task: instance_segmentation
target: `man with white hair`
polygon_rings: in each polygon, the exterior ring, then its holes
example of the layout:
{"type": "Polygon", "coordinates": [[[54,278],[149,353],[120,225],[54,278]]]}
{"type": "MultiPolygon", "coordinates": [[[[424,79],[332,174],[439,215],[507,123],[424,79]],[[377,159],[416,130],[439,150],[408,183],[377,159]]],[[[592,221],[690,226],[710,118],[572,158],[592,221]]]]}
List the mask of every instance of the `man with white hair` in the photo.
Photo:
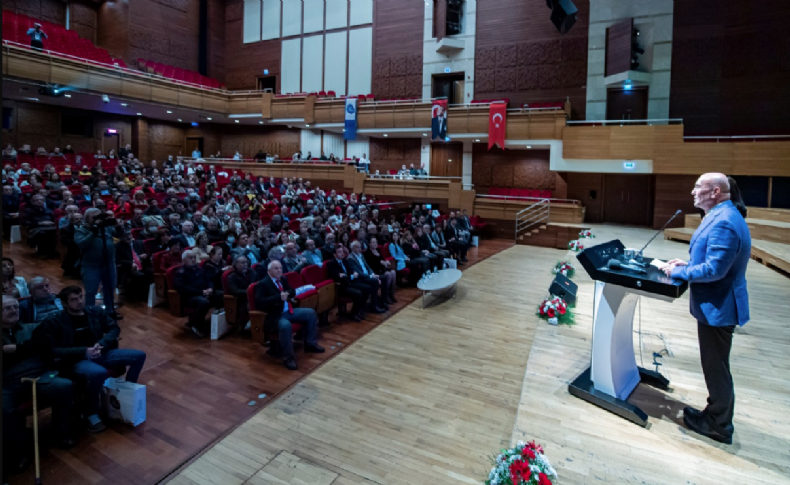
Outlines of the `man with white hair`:
{"type": "Polygon", "coordinates": [[[304,332],[305,340],[304,349],[306,353],[322,353],[326,350],[318,344],[318,320],[315,310],[308,308],[295,308],[295,290],[288,285],[287,279],[282,278],[282,264],[278,261],[273,261],[268,264],[268,275],[257,283],[255,290],[255,308],[266,313],[266,319],[264,323],[265,331],[269,333],[277,332],[279,337],[278,342],[272,342],[271,355],[282,357],[284,366],[290,370],[298,370],[294,357],[292,336],[293,332],[292,323],[299,323],[305,326],[304,332]]]}
{"type": "Polygon", "coordinates": [[[189,315],[188,325],[194,334],[200,338],[204,337],[209,328],[205,318],[211,308],[222,308],[224,304],[222,290],[214,288],[211,279],[198,264],[196,254],[191,250],[186,250],[182,256],[182,266],[175,270],[175,288],[181,298],[182,308],[193,308],[193,313],[189,315]]]}
{"type": "Polygon", "coordinates": [[[751,239],[748,226],[731,199],[730,187],[727,177],[720,173],[705,173],[698,179],[692,192],[695,207],[705,211],[705,217],[692,237],[689,250],[691,260],[674,259],[663,265],[662,270],[669,276],[689,282],[691,314],[697,319],[697,328],[702,368],[709,395],[706,408],[701,411],[692,407],[684,408],[684,422],[689,429],[722,443],[731,444],[734,431],[733,422],[735,398],[729,359],[735,325],[743,326],[749,319],[749,304],[745,275],[751,252],[751,239]]]}

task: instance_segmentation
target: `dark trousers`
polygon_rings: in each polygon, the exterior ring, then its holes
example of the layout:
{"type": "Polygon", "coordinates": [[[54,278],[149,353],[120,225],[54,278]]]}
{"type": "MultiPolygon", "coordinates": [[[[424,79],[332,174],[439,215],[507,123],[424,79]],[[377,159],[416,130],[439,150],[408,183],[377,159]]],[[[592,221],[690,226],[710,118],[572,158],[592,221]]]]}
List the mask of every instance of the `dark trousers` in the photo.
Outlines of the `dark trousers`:
{"type": "Polygon", "coordinates": [[[71,367],[70,373],[79,383],[83,384],[85,391],[85,411],[87,416],[99,413],[100,400],[103,384],[109,376],[108,367],[122,366],[127,367],[126,380],[133,383],[137,382],[146,358],[145,352],[131,349],[114,349],[103,352],[98,359],[79,361],[71,367]]]}
{"type": "Polygon", "coordinates": [[[85,305],[95,305],[97,291],[101,285],[102,291],[102,299],[105,310],[109,313],[115,312],[115,291],[117,283],[116,278],[116,267],[107,267],[82,266],[82,276],[85,293],[85,305]]]}
{"type": "Polygon", "coordinates": [[[352,285],[345,285],[340,288],[340,294],[344,297],[350,298],[352,301],[352,307],[351,314],[355,315],[363,311],[366,302],[371,293],[372,290],[369,286],[356,282],[352,285]]]}
{"type": "Polygon", "coordinates": [[[206,321],[206,317],[209,311],[213,308],[224,308],[224,301],[223,292],[219,291],[214,291],[210,296],[196,296],[189,299],[187,304],[189,308],[193,308],[194,312],[189,315],[189,327],[196,327],[199,331],[204,332],[210,330],[206,321]]]}
{"type": "Polygon", "coordinates": [[[381,307],[379,289],[381,285],[381,281],[371,276],[366,276],[361,274],[352,282],[352,286],[361,285],[369,288],[370,302],[372,308],[381,307]]]}
{"type": "Polygon", "coordinates": [[[54,228],[50,229],[40,229],[36,230],[34,235],[28,235],[28,243],[31,247],[35,247],[37,250],[37,254],[48,257],[53,257],[56,251],[55,249],[56,243],[56,232],[54,228]]]}
{"type": "Polygon", "coordinates": [[[459,241],[454,241],[447,244],[450,249],[452,254],[457,257],[460,256],[460,259],[466,259],[467,253],[467,249],[468,249],[467,245],[459,241]]]}
{"type": "Polygon", "coordinates": [[[31,47],[34,49],[39,50],[43,50],[43,41],[31,40],[31,47]]]}
{"type": "Polygon", "coordinates": [[[13,217],[4,215],[2,220],[2,224],[3,236],[5,239],[9,239],[12,226],[19,225],[19,217],[13,217]]]}
{"type": "Polygon", "coordinates": [[[714,430],[726,435],[732,434],[732,427],[735,399],[733,382],[729,362],[734,326],[717,327],[698,322],[698,336],[702,368],[709,395],[708,404],[704,411],[705,418],[714,430]]]}
{"type": "MultiPolygon", "coordinates": [[[[22,383],[20,377],[16,375],[13,379],[3,376],[2,403],[3,429],[2,435],[5,464],[17,462],[33,451],[32,435],[26,431],[26,413],[19,410],[19,406],[24,402],[32,399],[32,389],[30,383],[22,383]]],[[[71,380],[60,377],[54,377],[46,384],[37,384],[37,404],[39,411],[51,403],[52,409],[52,423],[55,433],[61,438],[67,437],[69,433],[69,424],[73,408],[73,386],[71,380]]]]}
{"type": "Polygon", "coordinates": [[[318,319],[317,315],[313,309],[305,308],[294,308],[293,313],[283,312],[278,323],[279,342],[283,358],[294,358],[293,347],[293,337],[292,323],[299,323],[304,325],[304,335],[305,343],[309,345],[316,345],[318,333],[317,326],[318,319]]]}

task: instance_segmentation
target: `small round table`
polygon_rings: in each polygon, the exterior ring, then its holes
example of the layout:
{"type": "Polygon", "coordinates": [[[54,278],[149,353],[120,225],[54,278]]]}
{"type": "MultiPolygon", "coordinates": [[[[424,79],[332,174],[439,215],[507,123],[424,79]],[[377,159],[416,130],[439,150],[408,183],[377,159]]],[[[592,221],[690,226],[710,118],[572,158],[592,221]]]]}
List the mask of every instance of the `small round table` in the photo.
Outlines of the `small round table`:
{"type": "Polygon", "coordinates": [[[459,269],[444,269],[436,273],[426,280],[421,280],[417,285],[418,289],[422,290],[422,308],[426,309],[426,295],[431,295],[437,292],[441,292],[437,297],[441,298],[452,292],[454,299],[457,282],[461,279],[462,273],[459,269]]]}

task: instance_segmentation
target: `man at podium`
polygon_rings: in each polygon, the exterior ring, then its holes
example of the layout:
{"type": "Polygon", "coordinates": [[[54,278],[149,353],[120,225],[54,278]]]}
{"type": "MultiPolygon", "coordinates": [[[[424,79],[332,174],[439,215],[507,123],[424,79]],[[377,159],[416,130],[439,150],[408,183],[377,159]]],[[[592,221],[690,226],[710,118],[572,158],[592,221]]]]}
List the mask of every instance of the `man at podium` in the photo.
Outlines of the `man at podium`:
{"type": "Polygon", "coordinates": [[[731,444],[733,435],[734,391],[729,359],[735,325],[744,325],[749,319],[749,306],[745,274],[751,251],[751,238],[747,224],[731,200],[730,187],[726,175],[719,173],[706,173],[698,179],[692,192],[695,207],[705,210],[705,216],[690,241],[690,258],[688,262],[678,259],[671,260],[660,267],[669,276],[690,282],[690,312],[698,320],[698,336],[703,372],[709,394],[707,407],[701,411],[692,407],[684,408],[684,421],[689,429],[725,444],[731,444]]]}

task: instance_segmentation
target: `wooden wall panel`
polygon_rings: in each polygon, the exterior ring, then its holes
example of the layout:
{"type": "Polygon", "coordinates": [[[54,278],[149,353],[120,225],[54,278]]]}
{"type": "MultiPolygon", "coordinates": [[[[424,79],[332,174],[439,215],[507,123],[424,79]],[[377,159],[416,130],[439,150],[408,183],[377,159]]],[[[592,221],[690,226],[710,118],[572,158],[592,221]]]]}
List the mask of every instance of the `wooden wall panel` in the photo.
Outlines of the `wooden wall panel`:
{"type": "Polygon", "coordinates": [[[277,39],[245,44],[243,42],[243,0],[227,0],[225,4],[225,83],[229,89],[257,89],[257,76],[263,75],[263,69],[268,69],[270,75],[277,75],[277,88],[276,93],[280,91],[281,40],[277,39]]]}
{"type": "Polygon", "coordinates": [[[208,0],[208,71],[207,76],[217,79],[221,82],[225,82],[225,58],[226,54],[225,47],[226,34],[225,29],[225,2],[222,0],[208,0]]]}
{"type": "MultiPolygon", "coordinates": [[[[666,223],[678,209],[682,210],[684,214],[699,214],[699,210],[694,207],[691,192],[698,177],[697,175],[655,175],[655,198],[653,206],[654,213],[653,218],[653,228],[658,229],[666,223]]],[[[684,227],[684,219],[683,215],[679,215],[668,227],[684,227]]]]}
{"type": "Polygon", "coordinates": [[[70,29],[76,31],[81,38],[87,39],[94,43],[97,41],[98,19],[98,5],[91,3],[82,3],[72,2],[70,5],[70,29]]]}
{"type": "Polygon", "coordinates": [[[597,173],[586,173],[568,172],[561,175],[567,185],[567,198],[581,201],[586,211],[586,215],[585,222],[601,222],[603,213],[603,174],[597,173]]]}
{"type": "Polygon", "coordinates": [[[231,156],[238,150],[247,158],[251,158],[260,150],[278,155],[282,158],[290,158],[299,148],[299,130],[282,127],[233,127],[224,125],[216,128],[220,134],[221,142],[220,148],[222,153],[231,156]]]}
{"type": "Polygon", "coordinates": [[[382,174],[386,174],[390,170],[400,170],[404,164],[408,169],[412,164],[419,168],[421,161],[421,141],[418,139],[394,139],[370,138],[370,149],[369,158],[371,162],[371,174],[378,170],[382,174]]]}
{"type": "Polygon", "coordinates": [[[477,191],[484,193],[491,187],[506,187],[532,189],[555,190],[557,186],[557,173],[550,170],[549,163],[549,150],[503,150],[496,148],[488,150],[486,144],[473,144],[473,158],[472,181],[477,191]]]}
{"type": "Polygon", "coordinates": [[[133,60],[129,55],[129,2],[105,2],[99,6],[97,13],[97,24],[98,24],[96,37],[97,45],[106,49],[112,56],[124,59],[133,60]]]}
{"type": "Polygon", "coordinates": [[[129,3],[129,50],[128,55],[130,59],[143,58],[194,71],[198,71],[199,7],[199,1],[147,0],[135,0],[129,3]]]}
{"type": "Polygon", "coordinates": [[[378,97],[389,98],[414,97],[422,98],[422,81],[424,10],[425,6],[423,2],[408,0],[389,0],[385,2],[375,2],[373,37],[372,92],[378,97]]]}
{"type": "Polygon", "coordinates": [[[687,135],[715,134],[719,135],[790,134],[790,58],[790,3],[783,0],[768,0],[758,4],[749,0],[676,0],[674,6],[672,68],[670,103],[670,117],[684,119],[687,135]]]}
{"type": "Polygon", "coordinates": [[[475,63],[475,99],[488,99],[502,97],[509,98],[513,107],[525,103],[565,101],[569,96],[573,109],[572,118],[583,119],[586,111],[587,44],[588,33],[589,1],[583,0],[574,2],[578,8],[578,20],[570,32],[561,36],[550,20],[550,12],[544,0],[501,0],[477,2],[477,24],[475,63]]]}
{"type": "Polygon", "coordinates": [[[606,53],[605,76],[608,76],[628,71],[631,67],[631,55],[633,24],[633,18],[629,18],[611,26],[607,29],[606,44],[606,53]]]}
{"type": "Polygon", "coordinates": [[[59,25],[65,25],[66,11],[64,2],[57,0],[4,0],[2,6],[4,10],[8,10],[59,25]]]}

